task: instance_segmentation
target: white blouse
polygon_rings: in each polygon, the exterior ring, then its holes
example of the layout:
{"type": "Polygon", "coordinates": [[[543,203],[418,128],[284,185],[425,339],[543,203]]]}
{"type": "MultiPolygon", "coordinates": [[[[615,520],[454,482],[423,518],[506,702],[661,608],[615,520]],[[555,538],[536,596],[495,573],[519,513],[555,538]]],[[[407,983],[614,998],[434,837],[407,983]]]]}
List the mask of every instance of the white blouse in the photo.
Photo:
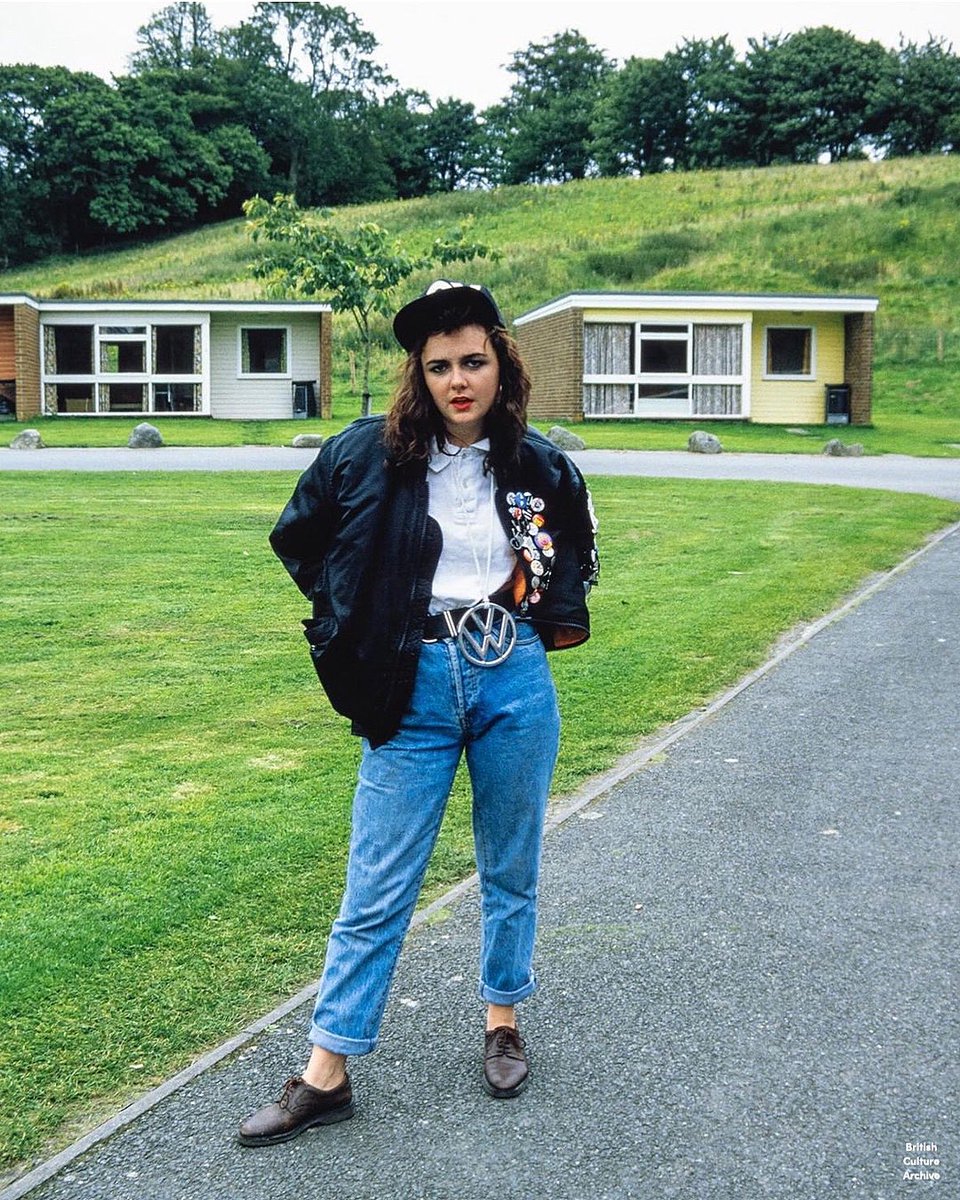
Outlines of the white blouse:
{"type": "Polygon", "coordinates": [[[502,589],[510,581],[516,562],[516,557],[494,508],[494,475],[484,473],[483,462],[489,450],[489,438],[472,445],[455,449],[448,444],[445,452],[438,449],[435,442],[428,463],[429,515],[439,523],[443,537],[442,549],[433,582],[430,614],[465,606],[502,589]]]}

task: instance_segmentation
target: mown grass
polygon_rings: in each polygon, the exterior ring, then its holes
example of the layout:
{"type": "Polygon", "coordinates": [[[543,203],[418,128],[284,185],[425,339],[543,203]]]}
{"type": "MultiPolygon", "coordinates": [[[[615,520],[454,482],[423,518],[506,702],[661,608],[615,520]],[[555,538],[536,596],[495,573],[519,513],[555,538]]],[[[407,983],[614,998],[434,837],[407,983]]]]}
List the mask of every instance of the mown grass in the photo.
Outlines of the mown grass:
{"type": "MultiPolygon", "coordinates": [[[[270,553],[265,537],[295,478],[267,473],[199,475],[10,475],[0,500],[0,637],[5,659],[0,734],[0,1159],[7,1166],[49,1148],[170,1073],[315,976],[341,885],[357,745],[318,692],[298,629],[305,605],[270,553]]],[[[957,506],[925,497],[758,484],[597,478],[593,486],[601,523],[604,574],[593,600],[594,638],[578,651],[552,656],[566,725],[555,790],[563,792],[609,764],[639,737],[691,709],[758,662],[781,631],[823,612],[868,573],[890,567],[930,531],[960,515],[957,506]]],[[[427,885],[434,890],[471,870],[467,790],[458,782],[427,885]]]]}

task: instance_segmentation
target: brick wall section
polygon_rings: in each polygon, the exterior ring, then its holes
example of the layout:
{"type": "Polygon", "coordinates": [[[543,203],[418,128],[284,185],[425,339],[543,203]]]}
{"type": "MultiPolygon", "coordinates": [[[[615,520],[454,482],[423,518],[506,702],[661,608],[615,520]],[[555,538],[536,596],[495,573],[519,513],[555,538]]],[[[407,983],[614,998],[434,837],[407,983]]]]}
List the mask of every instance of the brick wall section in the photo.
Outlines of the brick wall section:
{"type": "Polygon", "coordinates": [[[319,326],[320,351],[319,406],[319,416],[323,419],[329,419],[332,414],[332,313],[325,312],[320,315],[319,326]]]}
{"type": "Polygon", "coordinates": [[[15,351],[17,375],[16,405],[18,422],[29,420],[40,414],[40,389],[41,383],[40,360],[40,316],[35,309],[24,304],[17,304],[14,311],[15,351]]]}
{"type": "Polygon", "coordinates": [[[845,315],[845,382],[851,386],[851,423],[857,425],[870,424],[872,419],[872,389],[874,330],[874,313],[854,313],[845,315]]]}
{"type": "Polygon", "coordinates": [[[531,377],[532,387],[529,414],[535,420],[583,421],[582,383],[583,379],[583,314],[581,309],[570,309],[515,328],[515,336],[531,377]]]}

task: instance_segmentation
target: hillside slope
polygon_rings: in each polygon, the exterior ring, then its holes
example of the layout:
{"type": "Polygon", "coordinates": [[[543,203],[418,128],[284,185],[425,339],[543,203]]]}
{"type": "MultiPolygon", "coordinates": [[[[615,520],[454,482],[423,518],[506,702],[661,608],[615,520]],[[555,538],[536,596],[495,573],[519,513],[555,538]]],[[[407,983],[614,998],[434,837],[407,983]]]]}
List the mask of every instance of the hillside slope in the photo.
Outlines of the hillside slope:
{"type": "MultiPolygon", "coordinates": [[[[956,300],[960,269],[960,156],[652,176],[640,179],[601,179],[551,187],[520,186],[487,192],[467,192],[338,210],[334,218],[345,225],[373,219],[414,244],[428,243],[436,234],[467,221],[471,236],[499,249],[500,261],[456,266],[457,273],[489,282],[507,315],[516,315],[556,295],[578,289],[864,292],[880,296],[879,331],[886,336],[905,330],[957,330],[956,300]]],[[[264,286],[248,277],[247,266],[255,251],[240,220],[127,250],[52,260],[0,275],[0,291],[26,290],[44,297],[256,298],[264,286]]],[[[412,293],[423,280],[414,279],[404,293],[412,293]]]]}

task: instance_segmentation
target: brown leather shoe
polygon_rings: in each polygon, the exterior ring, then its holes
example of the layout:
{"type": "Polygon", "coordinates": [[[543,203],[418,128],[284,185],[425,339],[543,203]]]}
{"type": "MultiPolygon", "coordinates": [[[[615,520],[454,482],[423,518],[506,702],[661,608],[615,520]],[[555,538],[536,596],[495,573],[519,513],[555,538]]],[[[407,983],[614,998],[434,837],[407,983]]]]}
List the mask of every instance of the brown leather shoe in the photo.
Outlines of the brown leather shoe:
{"type": "Polygon", "coordinates": [[[485,1033],[484,1070],[484,1087],[488,1094],[496,1098],[510,1098],[519,1094],[528,1083],[529,1069],[524,1042],[517,1029],[507,1026],[500,1026],[485,1033]]]}
{"type": "Polygon", "coordinates": [[[286,1082],[278,1100],[265,1106],[249,1116],[241,1125],[237,1141],[243,1146],[262,1146],[290,1140],[312,1126],[333,1124],[350,1119],[355,1111],[349,1077],[345,1076],[344,1082],[334,1089],[322,1090],[312,1087],[300,1077],[293,1077],[286,1082]]]}

